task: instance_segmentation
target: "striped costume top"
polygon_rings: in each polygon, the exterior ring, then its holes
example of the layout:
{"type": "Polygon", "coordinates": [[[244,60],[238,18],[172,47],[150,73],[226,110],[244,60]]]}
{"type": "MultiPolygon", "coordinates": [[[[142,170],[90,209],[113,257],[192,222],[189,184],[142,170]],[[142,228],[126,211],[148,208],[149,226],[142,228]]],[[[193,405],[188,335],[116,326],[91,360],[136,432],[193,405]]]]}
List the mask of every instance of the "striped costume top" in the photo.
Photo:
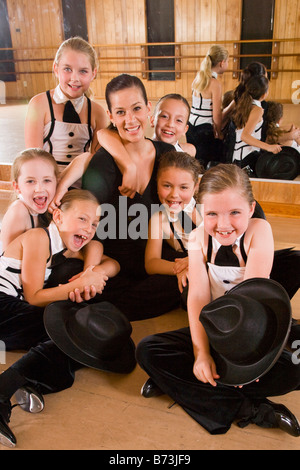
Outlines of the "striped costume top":
{"type": "MultiPolygon", "coordinates": [[[[0,292],[4,293],[11,296],[19,298],[20,300],[24,300],[21,275],[22,261],[14,258],[10,258],[3,255],[0,258],[0,292]]],[[[47,261],[47,268],[46,266],[44,281],[46,282],[51,272],[51,268],[50,264],[52,256],[65,249],[56,225],[52,222],[48,228],[43,228],[49,236],[49,247],[50,255],[47,261]]]]}

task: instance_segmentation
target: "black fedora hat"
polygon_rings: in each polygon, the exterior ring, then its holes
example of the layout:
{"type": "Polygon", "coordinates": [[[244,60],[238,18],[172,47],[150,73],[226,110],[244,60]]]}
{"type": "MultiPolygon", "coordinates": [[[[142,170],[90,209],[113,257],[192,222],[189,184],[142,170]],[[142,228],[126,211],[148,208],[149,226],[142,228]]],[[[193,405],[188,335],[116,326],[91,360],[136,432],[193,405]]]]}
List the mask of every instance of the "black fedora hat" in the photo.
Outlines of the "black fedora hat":
{"type": "Polygon", "coordinates": [[[125,316],[114,306],[108,302],[103,302],[91,304],[85,303],[74,303],[70,301],[58,301],[48,305],[45,309],[44,314],[44,325],[49,336],[58,347],[67,355],[78,362],[89,367],[101,370],[120,373],[128,373],[132,371],[136,365],[135,354],[135,345],[130,337],[132,330],[131,325],[125,316]]]}
{"type": "Polygon", "coordinates": [[[259,152],[257,161],[255,167],[255,173],[258,178],[275,179],[289,180],[293,180],[299,175],[300,171],[300,155],[298,151],[294,148],[287,146],[282,146],[282,150],[277,154],[273,154],[272,152],[262,151],[259,152]]]}
{"type": "Polygon", "coordinates": [[[218,298],[207,305],[201,310],[200,319],[208,336],[211,348],[211,352],[216,364],[217,372],[220,376],[219,382],[226,385],[243,385],[253,382],[268,372],[278,359],[287,341],[292,322],[290,300],[284,288],[277,282],[269,279],[259,278],[252,278],[241,283],[230,290],[223,296],[218,298]]]}

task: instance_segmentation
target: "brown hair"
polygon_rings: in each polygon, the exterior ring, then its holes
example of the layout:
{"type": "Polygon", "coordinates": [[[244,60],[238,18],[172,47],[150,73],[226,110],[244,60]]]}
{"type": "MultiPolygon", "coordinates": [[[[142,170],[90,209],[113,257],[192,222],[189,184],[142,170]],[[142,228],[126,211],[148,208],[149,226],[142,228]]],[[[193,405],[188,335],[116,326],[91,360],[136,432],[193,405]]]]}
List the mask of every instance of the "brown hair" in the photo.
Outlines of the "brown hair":
{"type": "Polygon", "coordinates": [[[236,103],[244,92],[247,81],[252,77],[261,75],[266,76],[267,72],[265,65],[259,62],[253,62],[249,64],[248,64],[245,69],[241,72],[240,82],[239,84],[234,91],[234,98],[236,103]]]}
{"type": "Polygon", "coordinates": [[[21,151],[16,157],[13,162],[12,167],[12,180],[17,182],[21,172],[22,165],[27,162],[31,160],[39,158],[49,162],[53,167],[56,178],[58,178],[59,170],[58,166],[53,156],[49,153],[39,148],[32,148],[21,151]]]}
{"type": "Polygon", "coordinates": [[[184,170],[191,173],[193,177],[195,184],[197,184],[199,179],[199,174],[203,172],[203,169],[199,161],[192,157],[186,152],[178,152],[175,150],[171,150],[160,157],[159,164],[157,174],[157,180],[160,174],[163,170],[167,168],[172,167],[184,170]]]}
{"type": "Polygon", "coordinates": [[[284,130],[277,126],[280,120],[283,116],[283,106],[280,102],[268,101],[267,104],[267,108],[264,119],[266,124],[267,130],[267,142],[273,144],[277,144],[279,140],[282,135],[289,132],[291,130],[284,130]]]}
{"type": "Polygon", "coordinates": [[[247,174],[244,170],[233,164],[218,164],[218,165],[207,170],[202,177],[200,183],[197,198],[200,204],[203,200],[203,199],[206,194],[217,194],[229,188],[238,189],[243,197],[247,200],[250,206],[254,202],[254,198],[251,183],[247,174]]]}
{"type": "Polygon", "coordinates": [[[186,107],[188,115],[187,121],[187,123],[189,118],[190,112],[190,106],[186,98],[179,94],[175,93],[172,93],[165,95],[159,99],[155,107],[154,114],[154,116],[155,118],[161,104],[166,100],[171,99],[182,102],[186,107]]]}
{"type": "Polygon", "coordinates": [[[141,93],[146,104],[148,104],[148,100],[146,90],[144,85],[142,81],[137,77],[133,75],[125,74],[125,73],[119,75],[115,77],[107,84],[105,92],[105,96],[108,109],[111,113],[111,102],[110,98],[111,94],[115,93],[124,89],[135,87],[139,89],[141,93]]]}
{"type": "Polygon", "coordinates": [[[260,100],[264,94],[268,91],[269,83],[268,79],[264,75],[254,76],[247,81],[244,92],[238,101],[236,107],[233,117],[234,122],[238,129],[243,128],[246,124],[252,109],[253,99],[260,100]]]}

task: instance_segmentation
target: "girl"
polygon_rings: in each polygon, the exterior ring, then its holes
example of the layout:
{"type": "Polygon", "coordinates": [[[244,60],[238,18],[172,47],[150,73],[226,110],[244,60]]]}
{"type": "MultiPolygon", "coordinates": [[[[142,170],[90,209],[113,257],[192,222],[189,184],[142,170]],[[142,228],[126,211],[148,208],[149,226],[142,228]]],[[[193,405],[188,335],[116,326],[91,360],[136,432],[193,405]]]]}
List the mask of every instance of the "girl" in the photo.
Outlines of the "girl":
{"type": "Polygon", "coordinates": [[[151,116],[150,120],[154,130],[153,140],[160,140],[172,144],[177,151],[182,151],[187,153],[194,157],[196,154],[196,148],[191,144],[179,141],[185,136],[188,129],[188,123],[190,112],[190,106],[186,99],[180,95],[175,93],[173,94],[169,94],[164,96],[157,102],[153,116],[151,116]]]}
{"type": "MultiPolygon", "coordinates": [[[[56,262],[54,254],[64,249],[64,258],[83,260],[82,250],[90,243],[95,234],[100,215],[98,201],[90,192],[81,190],[71,190],[64,197],[60,208],[53,211],[53,221],[48,228],[38,228],[25,232],[11,242],[0,259],[1,287],[0,293],[1,303],[0,337],[8,350],[23,349],[27,350],[40,343],[38,347],[33,349],[19,361],[21,365],[26,362],[27,370],[34,374],[42,373],[45,366],[35,367],[41,356],[47,358],[47,372],[52,360],[55,365],[62,359],[52,344],[50,349],[55,355],[48,355],[49,342],[43,323],[43,313],[45,306],[55,301],[68,300],[70,293],[74,292],[77,300],[81,301],[80,294],[84,295],[86,286],[93,296],[97,293],[101,294],[108,278],[115,275],[119,268],[118,263],[102,255],[94,260],[94,266],[90,266],[79,276],[69,282],[50,288],[43,286],[56,262]]],[[[15,445],[15,438],[7,425],[10,413],[9,398],[21,387],[25,386],[24,377],[16,382],[16,369],[14,366],[0,376],[0,441],[9,445],[15,445]]],[[[38,402],[38,412],[42,407],[42,397],[31,388],[26,387],[19,395],[24,409],[36,412],[35,402],[38,402]]],[[[65,374],[57,375],[57,382],[64,383],[65,374]]],[[[71,363],[67,362],[66,375],[71,373],[71,363]]]]}
{"type": "Polygon", "coordinates": [[[187,247],[188,235],[192,228],[200,224],[200,215],[196,208],[196,202],[193,196],[199,181],[199,173],[201,169],[199,162],[186,153],[182,152],[171,151],[162,156],[159,166],[157,176],[157,190],[160,201],[163,206],[163,210],[156,212],[151,218],[149,224],[148,239],[145,254],[145,267],[148,274],[176,275],[178,280],[178,286],[181,293],[187,282],[187,270],[188,266],[187,247]],[[172,249],[167,251],[168,245],[172,249]],[[167,256],[168,251],[171,253],[167,256]]]}
{"type": "MultiPolygon", "coordinates": [[[[122,182],[122,166],[115,163],[113,156],[102,147],[92,158],[83,176],[83,187],[95,194],[101,205],[106,203],[109,213],[101,222],[100,229],[107,223],[106,229],[101,237],[106,253],[121,264],[121,272],[111,283],[112,293],[111,302],[122,310],[131,321],[159,315],[179,306],[180,294],[175,276],[146,275],[144,258],[148,232],[148,224],[153,206],[159,206],[156,177],[159,159],[162,154],[175,148],[171,145],[160,141],[154,141],[145,137],[151,106],[147,98],[145,87],[139,78],[128,74],[121,74],[110,81],[106,88],[106,100],[110,119],[115,128],[115,134],[122,144],[136,168],[137,182],[136,192],[133,198],[119,195],[122,182]]],[[[78,176],[80,172],[72,176],[71,171],[77,162],[83,171],[82,158],[78,157],[66,170],[67,176],[59,183],[59,192],[55,199],[58,204],[61,196],[78,176]]]]}
{"type": "Polygon", "coordinates": [[[175,400],[198,422],[212,434],[225,433],[236,418],[246,418],[250,421],[268,427],[281,427],[287,431],[288,426],[284,426],[285,418],[292,420],[293,435],[300,435],[300,426],[292,414],[286,409],[277,422],[277,411],[280,406],[270,403],[266,404],[264,397],[286,393],[300,387],[300,367],[293,364],[290,355],[282,359],[283,364],[276,366],[257,383],[246,385],[242,389],[223,385],[216,382],[219,377],[210,351],[208,338],[199,318],[202,308],[212,300],[223,295],[228,289],[246,279],[257,277],[267,278],[270,274],[273,258],[273,238],[269,223],[265,220],[251,218],[255,204],[250,183],[247,174],[235,165],[221,164],[204,173],[199,186],[199,199],[203,223],[191,234],[189,242],[189,283],[188,306],[189,327],[176,331],[151,336],[141,341],[137,348],[137,360],[150,376],[142,390],[144,396],[158,395],[159,389],[168,394],[175,400]],[[221,258],[222,247],[230,247],[234,261],[228,260],[225,255],[221,258]]]}
{"type": "Polygon", "coordinates": [[[54,73],[58,80],[58,84],[56,88],[33,97],[29,104],[25,124],[25,147],[36,147],[43,148],[51,153],[61,168],[69,164],[76,156],[85,152],[95,153],[97,145],[97,131],[106,126],[106,115],[103,108],[89,98],[91,93],[89,88],[97,73],[97,60],[96,53],[92,46],[80,37],[73,37],[63,42],[57,51],[53,66],[54,73]]]}
{"type": "Polygon", "coordinates": [[[27,149],[19,154],[15,159],[12,166],[12,175],[13,187],[18,195],[18,199],[11,204],[5,214],[2,221],[1,234],[2,250],[6,249],[10,242],[18,236],[31,228],[37,227],[42,221],[40,216],[46,213],[49,205],[55,195],[58,172],[58,167],[52,155],[45,151],[40,149],[27,149]]]}
{"type": "Polygon", "coordinates": [[[250,78],[247,82],[245,87],[245,91],[237,103],[233,118],[234,123],[236,127],[236,140],[232,158],[232,162],[243,168],[249,166],[252,171],[254,171],[257,156],[256,152],[260,149],[266,150],[275,154],[281,152],[281,146],[277,144],[272,145],[261,141],[261,134],[263,122],[263,109],[261,103],[267,96],[269,85],[268,79],[261,75],[250,78]]]}
{"type": "MultiPolygon", "coordinates": [[[[64,250],[64,258],[74,258],[83,260],[83,253],[95,234],[100,215],[98,202],[94,196],[87,191],[79,190],[71,190],[64,196],[61,207],[53,212],[53,219],[48,228],[41,227],[26,231],[15,239],[8,245],[0,259],[1,279],[1,320],[0,325],[1,339],[5,341],[7,349],[25,349],[32,345],[29,326],[31,318],[35,312],[46,306],[49,302],[68,299],[70,292],[79,289],[82,294],[85,286],[94,285],[97,291],[102,291],[108,276],[116,274],[117,263],[103,256],[103,250],[99,251],[97,260],[95,257],[93,266],[85,264],[85,272],[74,280],[67,284],[52,288],[43,288],[44,284],[48,279],[53,265],[51,260],[55,254],[64,250]],[[23,331],[24,326],[21,320],[21,315],[25,318],[29,330],[23,331]]],[[[42,317],[35,314],[38,321],[42,323],[42,317]]]]}
{"type": "MultiPolygon", "coordinates": [[[[264,64],[257,62],[249,63],[246,68],[242,70],[239,84],[235,89],[226,93],[231,94],[231,100],[224,103],[225,94],[223,98],[223,124],[224,142],[223,140],[224,158],[225,162],[231,163],[236,139],[236,127],[232,119],[237,103],[245,91],[246,83],[254,76],[263,76],[267,78],[267,70],[264,64]]],[[[261,130],[261,140],[265,142],[266,138],[264,115],[263,116],[263,122],[261,130]]],[[[261,103],[263,109],[265,110],[267,106],[267,102],[263,100],[261,103]]]]}
{"type": "Polygon", "coordinates": [[[222,95],[221,86],[216,77],[223,74],[228,69],[228,51],[221,46],[217,45],[213,45],[209,50],[192,84],[192,103],[191,112],[189,120],[189,128],[187,132],[187,141],[195,146],[197,150],[196,154],[196,158],[202,161],[205,166],[211,160],[220,160],[220,156],[217,145],[216,139],[222,139],[221,131],[222,123],[222,95]]]}

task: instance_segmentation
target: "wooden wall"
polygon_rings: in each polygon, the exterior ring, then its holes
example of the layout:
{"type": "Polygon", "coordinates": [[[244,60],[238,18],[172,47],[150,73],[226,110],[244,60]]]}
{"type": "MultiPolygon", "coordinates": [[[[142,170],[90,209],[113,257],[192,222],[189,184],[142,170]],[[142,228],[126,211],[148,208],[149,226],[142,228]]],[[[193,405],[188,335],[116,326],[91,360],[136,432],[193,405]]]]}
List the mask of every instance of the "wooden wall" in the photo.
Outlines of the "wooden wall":
{"type": "MultiPolygon", "coordinates": [[[[57,48],[63,40],[63,20],[60,0],[7,0],[13,48],[19,49],[15,54],[15,59],[42,58],[49,60],[41,61],[17,62],[17,71],[40,72],[35,74],[20,74],[16,83],[6,83],[6,99],[28,99],[38,93],[55,86],[55,80],[51,73],[53,59],[57,48]]],[[[106,83],[114,76],[121,72],[136,73],[141,69],[141,61],[132,58],[141,56],[141,44],[147,42],[146,29],[145,0],[86,0],[86,12],[89,40],[92,45],[111,45],[112,47],[96,47],[100,59],[100,71],[93,85],[94,96],[103,100],[106,83]],[[121,44],[140,44],[129,48],[114,47],[121,44]]],[[[175,38],[176,42],[213,41],[231,41],[240,39],[242,7],[242,0],[174,0],[175,38]]],[[[300,36],[300,0],[276,0],[274,24],[274,38],[291,38],[280,48],[283,53],[299,52],[298,57],[287,57],[280,59],[280,65],[286,69],[298,68],[299,72],[293,74],[286,72],[279,74],[276,80],[271,80],[270,93],[269,98],[290,102],[293,91],[292,86],[294,81],[300,79],[300,42],[291,40],[300,36]]],[[[168,92],[178,92],[190,99],[192,82],[201,61],[209,46],[210,45],[183,45],[181,51],[183,55],[196,56],[181,61],[181,68],[185,71],[180,78],[170,82],[144,80],[150,99],[154,100],[168,92]]],[[[237,79],[232,79],[232,73],[228,72],[221,79],[224,91],[234,88],[237,84],[237,79]]],[[[233,50],[233,43],[225,45],[232,56],[233,50]]],[[[228,68],[233,69],[233,61],[231,57],[228,68]]]]}

